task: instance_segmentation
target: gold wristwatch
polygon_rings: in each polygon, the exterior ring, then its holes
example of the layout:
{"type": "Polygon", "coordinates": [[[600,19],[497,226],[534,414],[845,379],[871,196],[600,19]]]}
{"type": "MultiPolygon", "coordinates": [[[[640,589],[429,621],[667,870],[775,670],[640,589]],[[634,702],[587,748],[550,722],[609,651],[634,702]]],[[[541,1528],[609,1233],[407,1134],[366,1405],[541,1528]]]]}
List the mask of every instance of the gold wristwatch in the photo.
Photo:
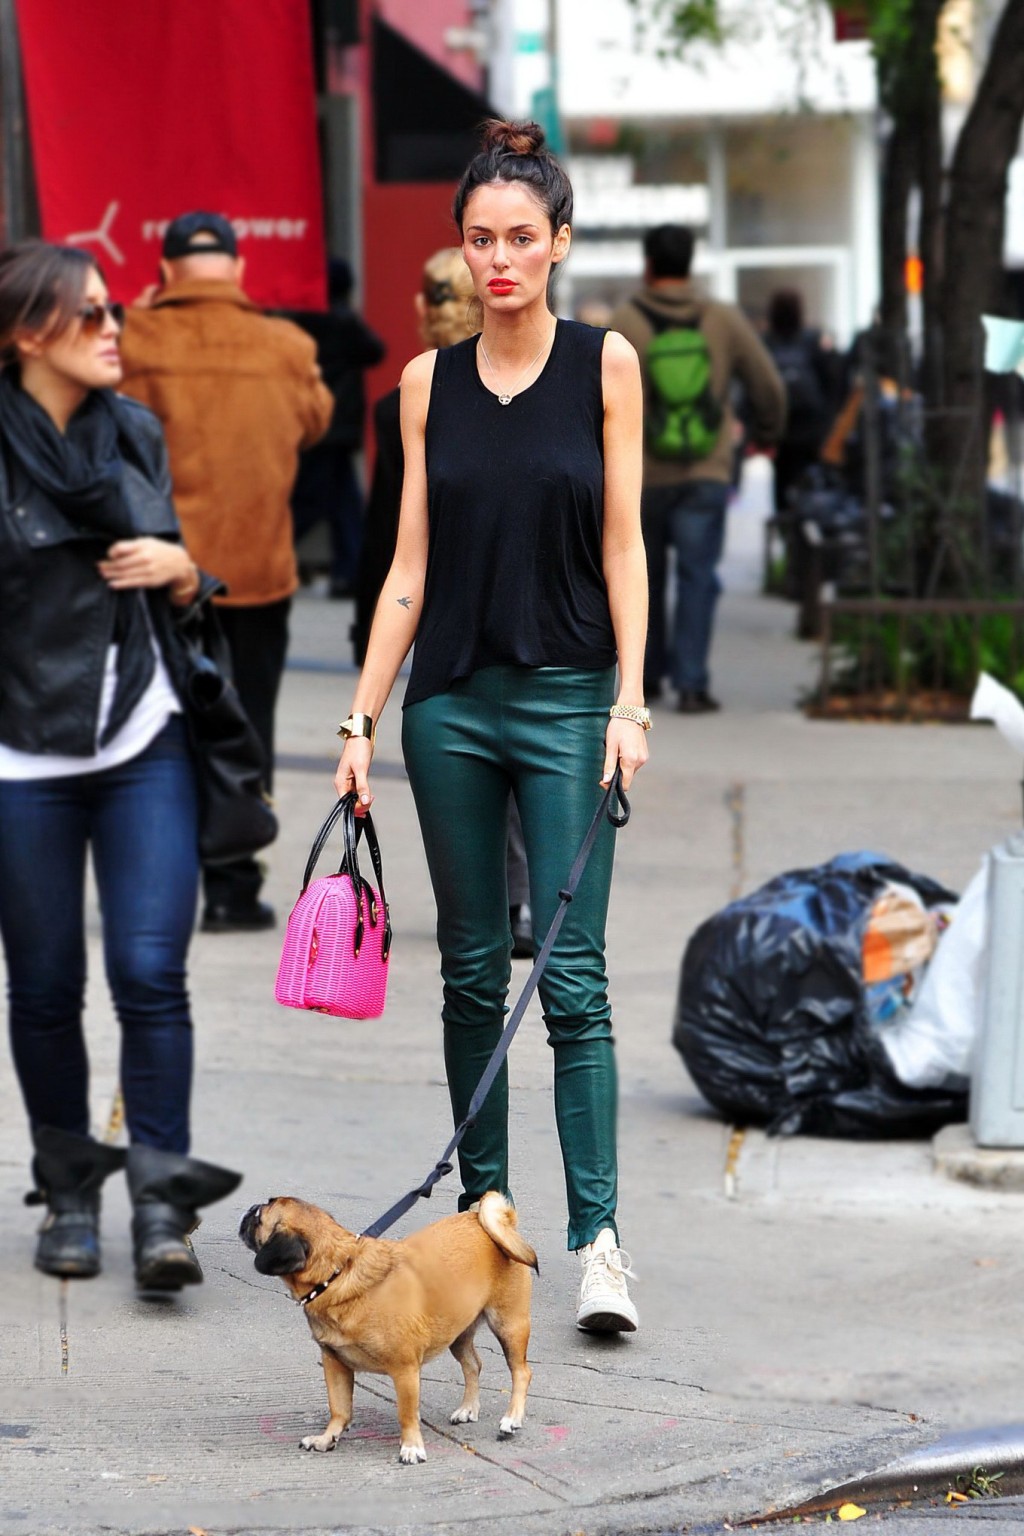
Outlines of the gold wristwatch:
{"type": "Polygon", "coordinates": [[[609,710],[609,717],[629,720],[641,726],[643,730],[650,731],[652,723],[649,708],[620,704],[615,704],[609,710]]]}
{"type": "Polygon", "coordinates": [[[346,740],[353,736],[360,736],[364,737],[374,744],[375,736],[375,730],[373,718],[369,714],[363,713],[351,713],[338,727],[337,735],[346,740]]]}

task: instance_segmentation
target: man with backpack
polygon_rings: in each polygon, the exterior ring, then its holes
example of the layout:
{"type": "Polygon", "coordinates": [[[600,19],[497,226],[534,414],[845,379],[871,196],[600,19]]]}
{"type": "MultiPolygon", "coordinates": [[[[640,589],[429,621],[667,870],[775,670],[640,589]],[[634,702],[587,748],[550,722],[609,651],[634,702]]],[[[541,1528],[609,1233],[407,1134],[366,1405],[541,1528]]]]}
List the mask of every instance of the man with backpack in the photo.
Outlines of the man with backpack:
{"type": "Polygon", "coordinates": [[[644,238],[645,280],[643,289],[615,311],[610,324],[636,347],[644,376],[645,457],[642,513],[650,589],[650,614],[644,684],[648,701],[661,695],[664,675],[670,673],[681,713],[704,713],[720,707],[709,691],[708,657],[720,584],[716,570],[722,554],[732,465],[734,421],[729,396],[734,379],[741,383],[749,397],[752,440],[757,447],[771,446],[783,432],[786,407],[784,386],[770,355],[737,307],[701,297],[689,280],[694,247],[693,231],[682,225],[663,225],[650,229],[644,238]],[[675,550],[676,586],[671,642],[666,637],[665,594],[668,546],[675,550]]]}

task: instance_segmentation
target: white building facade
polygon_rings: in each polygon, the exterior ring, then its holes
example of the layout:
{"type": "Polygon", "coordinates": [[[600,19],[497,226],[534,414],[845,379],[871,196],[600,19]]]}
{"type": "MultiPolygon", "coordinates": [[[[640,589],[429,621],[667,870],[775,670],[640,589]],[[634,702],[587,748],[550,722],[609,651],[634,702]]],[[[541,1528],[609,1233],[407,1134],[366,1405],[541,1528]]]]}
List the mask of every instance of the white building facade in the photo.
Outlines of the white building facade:
{"type": "Polygon", "coordinates": [[[574,245],[559,297],[568,312],[587,300],[616,301],[642,274],[642,231],[662,221],[689,223],[699,235],[695,270],[714,296],[741,304],[756,320],[777,288],[796,288],[803,294],[808,322],[828,329],[842,346],[871,318],[879,291],[877,114],[874,70],[867,42],[836,42],[831,11],[808,0],[739,0],[732,6],[731,35],[723,48],[699,47],[682,58],[650,19],[649,0],[496,0],[490,94],[498,107],[522,115],[536,114],[553,82],[578,204],[574,245]]]}

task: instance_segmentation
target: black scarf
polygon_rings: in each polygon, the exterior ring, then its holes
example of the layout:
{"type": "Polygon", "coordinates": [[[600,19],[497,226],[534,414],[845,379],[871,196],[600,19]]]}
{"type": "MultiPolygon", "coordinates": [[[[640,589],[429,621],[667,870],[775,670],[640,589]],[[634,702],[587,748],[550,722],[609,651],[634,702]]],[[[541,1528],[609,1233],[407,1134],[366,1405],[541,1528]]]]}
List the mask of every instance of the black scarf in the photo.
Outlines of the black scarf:
{"type": "MultiPolygon", "coordinates": [[[[8,455],[36,487],[74,523],[91,531],[105,547],[119,539],[135,537],[132,511],[124,486],[124,470],[113,392],[105,389],[92,390],[61,433],[48,413],[19,385],[14,369],[0,370],[0,438],[8,455]]],[[[112,708],[99,744],[104,746],[124,724],[154,676],[155,661],[143,590],[113,593],[115,607],[113,638],[118,647],[117,682],[112,708]]]]}

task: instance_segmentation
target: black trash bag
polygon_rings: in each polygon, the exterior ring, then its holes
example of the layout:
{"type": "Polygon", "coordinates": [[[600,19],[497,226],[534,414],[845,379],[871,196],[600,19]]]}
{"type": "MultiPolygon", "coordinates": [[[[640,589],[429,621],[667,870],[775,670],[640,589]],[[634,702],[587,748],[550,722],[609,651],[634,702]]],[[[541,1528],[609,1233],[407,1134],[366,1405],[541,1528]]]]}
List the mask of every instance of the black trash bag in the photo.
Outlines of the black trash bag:
{"type": "Polygon", "coordinates": [[[870,1023],[861,974],[862,936],[873,904],[887,881],[902,882],[917,891],[926,907],[957,900],[954,893],[875,852],[842,854],[823,866],[785,873],[711,917],[693,935],[684,952],[673,1039],[699,1091],[731,1122],[764,1125],[770,1134],[805,1134],[865,1139],[928,1136],[947,1123],[966,1119],[966,1095],[937,1090],[915,1090],[900,1084],[870,1023]]]}

